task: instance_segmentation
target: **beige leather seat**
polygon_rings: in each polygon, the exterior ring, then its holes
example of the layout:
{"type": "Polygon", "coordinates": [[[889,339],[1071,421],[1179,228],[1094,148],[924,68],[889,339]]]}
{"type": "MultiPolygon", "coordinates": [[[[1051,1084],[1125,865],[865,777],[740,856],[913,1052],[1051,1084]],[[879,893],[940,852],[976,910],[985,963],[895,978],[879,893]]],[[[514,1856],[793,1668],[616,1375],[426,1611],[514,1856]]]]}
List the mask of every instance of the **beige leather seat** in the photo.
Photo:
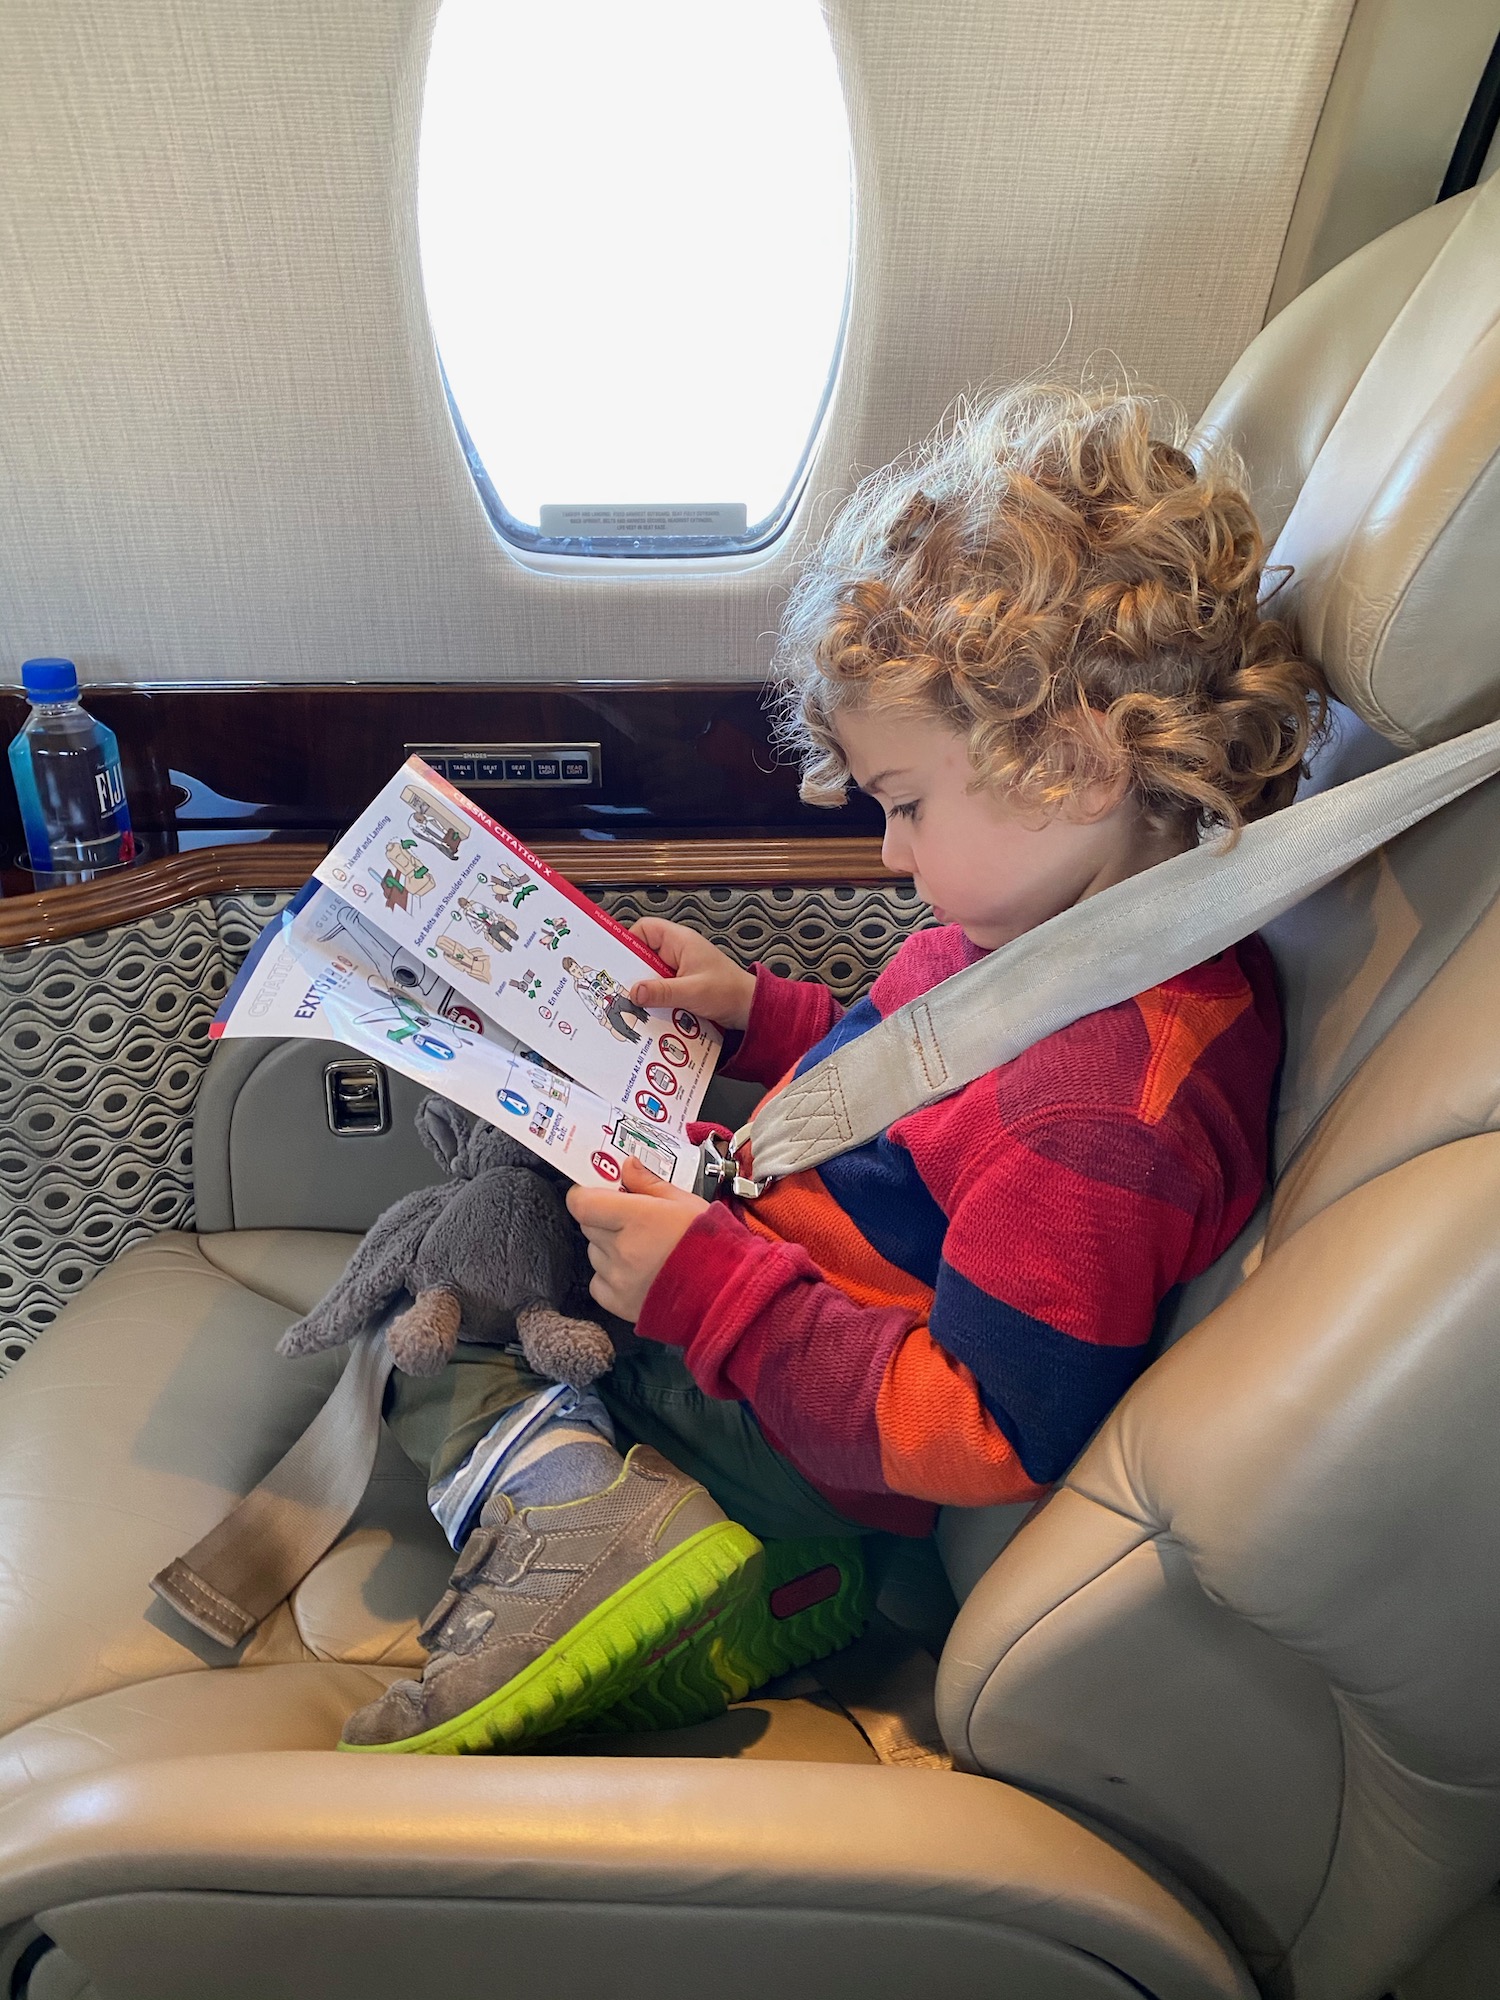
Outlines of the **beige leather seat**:
{"type": "MultiPolygon", "coordinates": [[[[1376,2000],[1500,1874],[1500,1595],[1493,1587],[1500,1435],[1500,784],[1413,831],[1278,927],[1291,1039],[1279,1110],[1276,1193],[1236,1249],[1174,1309],[1177,1340],[1122,1404],[1057,1493],[990,1562],[1009,1522],[950,1516],[942,1541],[965,1602],[941,1662],[940,1717],[959,1772],[878,1768],[835,1718],[786,1733],[774,1703],[736,1741],[763,1755],[356,1760],[330,1754],[342,1714],[415,1657],[414,1623],[441,1584],[446,1556],[407,1468],[384,1458],[359,1524],[226,1670],[147,1595],[146,1577],[223,1513],[307,1420],[337,1363],[278,1364],[275,1336],[325,1285],[353,1239],[287,1225],[270,1175],[258,1210],[233,1177],[203,1186],[202,1235],[163,1237],[128,1254],[56,1322],[0,1394],[0,1964],[28,1952],[31,2000],[91,1989],[103,2000],[375,2000],[416,1991],[614,1995],[951,1997],[1376,2000]]],[[[1285,311],[1247,354],[1209,416],[1237,436],[1295,582],[1288,600],[1354,712],[1325,777],[1492,715],[1500,706],[1500,179],[1374,243],[1285,311]]]]}

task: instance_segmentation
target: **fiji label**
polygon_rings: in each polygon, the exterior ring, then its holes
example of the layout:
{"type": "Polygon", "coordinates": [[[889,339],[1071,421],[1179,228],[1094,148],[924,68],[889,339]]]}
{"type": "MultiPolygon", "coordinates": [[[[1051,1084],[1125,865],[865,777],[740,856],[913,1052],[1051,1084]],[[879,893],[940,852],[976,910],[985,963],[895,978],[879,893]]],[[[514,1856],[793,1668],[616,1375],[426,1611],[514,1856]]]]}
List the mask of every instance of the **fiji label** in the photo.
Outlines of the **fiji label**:
{"type": "Polygon", "coordinates": [[[109,815],[118,811],[125,803],[121,767],[118,761],[110,761],[94,773],[94,782],[101,814],[109,815]]]}

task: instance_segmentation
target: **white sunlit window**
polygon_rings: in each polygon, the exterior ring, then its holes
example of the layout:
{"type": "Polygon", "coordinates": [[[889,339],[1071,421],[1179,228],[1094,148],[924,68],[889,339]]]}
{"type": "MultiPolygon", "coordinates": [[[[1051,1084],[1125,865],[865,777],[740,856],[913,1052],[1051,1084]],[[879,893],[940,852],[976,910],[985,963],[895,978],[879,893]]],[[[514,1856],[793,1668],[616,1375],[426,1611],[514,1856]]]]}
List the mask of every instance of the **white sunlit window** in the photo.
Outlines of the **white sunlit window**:
{"type": "Polygon", "coordinates": [[[454,418],[496,530],[520,547],[586,555],[710,554],[762,546],[783,526],[795,503],[837,366],[851,262],[851,175],[847,124],[832,49],[817,0],[444,0],[437,18],[424,99],[419,168],[419,230],[426,297],[454,418]]]}

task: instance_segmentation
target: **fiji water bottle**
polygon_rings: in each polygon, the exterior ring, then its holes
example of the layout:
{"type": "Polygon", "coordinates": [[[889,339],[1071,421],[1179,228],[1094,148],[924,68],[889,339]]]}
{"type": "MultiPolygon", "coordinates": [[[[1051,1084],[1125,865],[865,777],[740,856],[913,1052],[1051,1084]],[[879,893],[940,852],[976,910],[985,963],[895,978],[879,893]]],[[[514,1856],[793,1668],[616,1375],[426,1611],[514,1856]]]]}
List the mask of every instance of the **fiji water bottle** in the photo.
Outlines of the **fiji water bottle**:
{"type": "Polygon", "coordinates": [[[22,663],[22,686],[33,705],[29,717],[9,747],[9,761],[19,800],[31,866],[40,874],[107,868],[133,859],[135,848],[123,786],[115,733],[89,715],[79,703],[79,682],[73,661],[41,657],[22,663]]]}

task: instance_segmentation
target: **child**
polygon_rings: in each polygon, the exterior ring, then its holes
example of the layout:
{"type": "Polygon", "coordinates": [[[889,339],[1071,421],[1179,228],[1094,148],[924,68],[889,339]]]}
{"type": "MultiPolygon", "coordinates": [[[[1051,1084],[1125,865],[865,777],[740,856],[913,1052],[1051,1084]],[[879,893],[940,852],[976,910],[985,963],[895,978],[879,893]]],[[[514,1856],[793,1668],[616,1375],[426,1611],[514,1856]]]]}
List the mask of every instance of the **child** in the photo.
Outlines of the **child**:
{"type": "MultiPolygon", "coordinates": [[[[691,1717],[851,1635],[859,1616],[853,1582],[816,1610],[770,1618],[757,1538],[929,1532],[937,1506],[1028,1500],[1060,1476],[1143,1365],[1160,1300],[1228,1247],[1260,1196],[1280,1028],[1268,954],[1255,939],[1126,1003],[1086,1018],[847,1154],[774,1185],[755,1203],[705,1203],[628,1162],[621,1191],[574,1189],[568,1203],[589,1241],[595,1299],[643,1336],[594,1393],[545,1388],[495,1349],[470,1350],[435,1383],[400,1382],[389,1418],[408,1451],[431,1470],[435,1509],[463,1557],[423,1636],[433,1652],[421,1682],[400,1682],[346,1725],[347,1747],[401,1750],[507,1747],[567,1725],[691,1717]]],[[[727,1072],[773,1086],[984,954],[1109,885],[1289,801],[1325,708],[1318,677],[1258,606],[1264,544],[1234,475],[1153,436],[1143,400],[1031,388],[1000,399],[856,491],[792,596],[780,646],[781,726],[802,757],[804,798],[837,804],[851,779],[885,808],[884,862],[930,902],[937,927],[916,933],[847,1015],[822,987],[743,970],[686,928],[646,918],[636,928],[674,973],[633,988],[636,1005],[689,1007],[741,1036],[727,1072]]]]}

